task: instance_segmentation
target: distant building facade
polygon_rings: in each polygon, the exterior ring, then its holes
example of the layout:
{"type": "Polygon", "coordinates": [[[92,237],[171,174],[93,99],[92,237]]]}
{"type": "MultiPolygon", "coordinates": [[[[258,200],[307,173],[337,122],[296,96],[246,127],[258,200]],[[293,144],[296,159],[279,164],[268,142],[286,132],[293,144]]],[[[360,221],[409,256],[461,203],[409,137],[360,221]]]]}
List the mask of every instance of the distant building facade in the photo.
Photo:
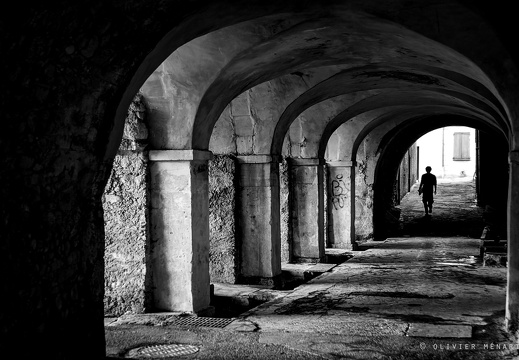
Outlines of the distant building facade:
{"type": "Polygon", "coordinates": [[[425,172],[425,166],[432,166],[432,172],[439,178],[447,178],[468,177],[473,178],[476,170],[476,133],[475,129],[469,127],[455,126],[449,126],[432,131],[426,134],[417,140],[417,144],[419,155],[419,174],[425,172]]]}

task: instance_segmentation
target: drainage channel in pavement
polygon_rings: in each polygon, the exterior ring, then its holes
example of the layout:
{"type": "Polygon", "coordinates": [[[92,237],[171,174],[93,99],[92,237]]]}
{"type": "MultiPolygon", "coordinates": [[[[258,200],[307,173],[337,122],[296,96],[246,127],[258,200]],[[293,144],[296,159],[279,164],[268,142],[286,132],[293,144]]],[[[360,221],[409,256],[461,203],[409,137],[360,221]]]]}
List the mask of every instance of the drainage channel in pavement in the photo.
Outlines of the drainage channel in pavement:
{"type": "Polygon", "coordinates": [[[170,322],[171,325],[193,327],[204,327],[223,328],[230,324],[234,319],[230,318],[224,318],[202,317],[196,317],[189,316],[185,317],[178,317],[174,319],[170,322]]]}
{"type": "Polygon", "coordinates": [[[152,345],[142,346],[131,350],[126,354],[125,358],[135,358],[139,359],[146,358],[151,358],[155,359],[160,358],[166,358],[178,356],[190,355],[195,353],[199,351],[198,347],[192,345],[180,344],[158,344],[152,345]]]}

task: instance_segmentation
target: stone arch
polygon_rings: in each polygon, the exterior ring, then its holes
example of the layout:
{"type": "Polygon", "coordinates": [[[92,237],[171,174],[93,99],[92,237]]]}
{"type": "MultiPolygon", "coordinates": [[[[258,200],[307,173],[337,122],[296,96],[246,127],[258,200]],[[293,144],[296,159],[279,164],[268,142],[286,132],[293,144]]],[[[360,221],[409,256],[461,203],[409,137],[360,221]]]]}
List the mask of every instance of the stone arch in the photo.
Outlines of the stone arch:
{"type": "MultiPolygon", "coordinates": [[[[198,150],[206,150],[208,141],[206,137],[210,136],[214,123],[221,112],[220,110],[237,94],[252,84],[260,83],[266,80],[271,76],[276,76],[283,72],[289,72],[301,67],[308,66],[338,64],[341,60],[333,59],[326,59],[326,56],[335,55],[334,53],[328,54],[325,52],[316,51],[311,57],[300,62],[293,62],[281,67],[282,72],[266,74],[255,74],[244,76],[240,78],[241,84],[231,84],[229,92],[220,93],[220,89],[225,85],[229,84],[225,78],[230,77],[234,74],[240,74],[240,68],[244,68],[251,65],[259,57],[257,52],[253,49],[241,54],[222,70],[217,81],[213,82],[204,94],[194,120],[193,141],[191,146],[186,143],[182,149],[193,147],[192,148],[198,150]],[[215,108],[208,111],[209,116],[206,116],[205,109],[208,103],[215,108]],[[206,144],[200,145],[205,140],[206,144]],[[326,55],[323,60],[322,55],[326,55]],[[308,59],[309,63],[305,63],[308,59]],[[212,126],[205,126],[208,124],[212,126]]],[[[319,40],[317,43],[309,47],[301,47],[307,50],[319,44],[319,40]]],[[[297,27],[307,29],[306,24],[297,27]]],[[[281,62],[290,59],[281,57],[281,62]]],[[[276,44],[272,43],[272,49],[276,49],[276,44]]],[[[275,67],[276,62],[268,64],[275,67]]],[[[269,71],[268,66],[262,71],[269,71]]],[[[302,50],[300,48],[292,50],[302,50]]],[[[499,116],[493,118],[499,119],[499,116]]]]}
{"type": "Polygon", "coordinates": [[[436,68],[429,67],[430,74],[407,70],[402,71],[387,64],[380,64],[343,71],[319,83],[292,102],[283,113],[277,125],[273,139],[271,152],[275,154],[279,153],[283,143],[284,135],[299,113],[315,104],[327,99],[345,94],[373,90],[384,92],[394,91],[406,86],[410,91],[414,87],[417,91],[421,91],[425,88],[438,93],[467,100],[493,114],[495,119],[503,125],[504,131],[509,132],[510,128],[508,123],[505,110],[498,99],[482,84],[461,74],[436,68]],[[450,91],[446,89],[454,83],[454,87],[460,87],[455,91],[450,91]],[[412,83],[418,79],[429,83],[412,83]],[[359,78],[365,78],[365,82],[358,82],[359,78]],[[440,73],[442,77],[437,77],[436,73],[440,73]]]}
{"type": "MultiPolygon", "coordinates": [[[[339,11],[341,2],[329,1],[322,5],[292,1],[251,1],[245,7],[238,1],[196,2],[163,2],[159,8],[150,7],[147,1],[131,1],[123,5],[105,2],[92,7],[82,4],[27,8],[9,11],[8,31],[1,35],[6,39],[6,68],[11,69],[7,84],[11,87],[4,100],[14,111],[7,113],[7,128],[2,133],[2,181],[6,202],[2,201],[1,213],[4,220],[2,249],[8,257],[4,264],[11,274],[21,276],[3,283],[2,292],[20,295],[8,299],[4,325],[5,343],[24,345],[30,340],[39,353],[57,357],[67,357],[81,348],[85,350],[80,357],[104,357],[102,322],[102,270],[97,266],[103,252],[99,245],[103,241],[100,199],[110,166],[121,139],[123,120],[131,100],[149,74],[172,51],[193,38],[230,24],[273,13],[291,14],[306,11],[314,16],[339,11]],[[25,227],[29,222],[33,229],[25,227]]],[[[518,131],[515,76],[517,59],[513,53],[515,45],[512,41],[506,43],[498,34],[509,34],[510,22],[493,18],[497,7],[505,17],[507,8],[490,4],[485,8],[466,2],[437,2],[431,3],[400,1],[386,2],[359,1],[346,4],[342,8],[354,7],[396,23],[443,43],[473,59],[492,79],[509,108],[513,125],[512,149],[517,149],[518,131]],[[469,42],[465,27],[479,32],[469,42]],[[445,20],[441,26],[432,26],[438,13],[445,20]]],[[[515,324],[510,330],[517,331],[517,302],[514,278],[510,284],[512,293],[510,307],[515,324]]],[[[517,151],[511,154],[513,179],[517,179],[517,151]]],[[[402,49],[407,55],[418,56],[410,49],[402,49]]],[[[510,240],[518,238],[515,229],[510,240]]],[[[510,216],[517,219],[517,209],[510,216]]]]}
{"type": "MultiPolygon", "coordinates": [[[[335,117],[328,125],[323,135],[320,145],[319,154],[324,154],[327,142],[332,133],[342,124],[366,112],[373,111],[381,111],[381,109],[386,108],[385,112],[391,108],[394,115],[401,111],[412,111],[413,108],[420,109],[424,101],[429,104],[428,110],[432,111],[436,108],[446,107],[450,108],[455,112],[462,112],[471,113],[481,118],[486,118],[489,122],[494,119],[490,116],[478,109],[473,109],[449,101],[450,95],[444,96],[438,96],[434,93],[432,98],[425,92],[419,94],[407,93],[408,97],[404,96],[405,92],[394,95],[388,95],[384,93],[367,98],[350,107],[335,117]]],[[[374,126],[378,126],[386,117],[374,117],[378,120],[366,128],[363,132],[369,132],[374,126]]]]}
{"type": "Polygon", "coordinates": [[[391,229],[391,225],[386,222],[385,215],[389,208],[393,191],[393,180],[396,176],[397,169],[400,163],[402,157],[409,147],[421,136],[435,129],[447,126],[467,126],[482,130],[496,134],[500,137],[506,139],[503,133],[496,126],[492,126],[476,117],[467,117],[467,115],[462,113],[457,114],[449,111],[443,114],[437,114],[433,116],[427,115],[422,115],[417,117],[413,117],[393,129],[384,136],[379,146],[380,158],[379,156],[375,170],[373,222],[375,239],[383,239],[389,235],[384,233],[384,229],[391,229]]]}
{"type": "MultiPolygon", "coordinates": [[[[257,83],[268,80],[268,78],[261,74],[260,67],[253,73],[240,77],[234,72],[245,67],[245,63],[249,60],[254,58],[255,51],[253,49],[234,61],[234,64],[230,64],[220,75],[221,79],[216,81],[204,96],[201,102],[200,111],[197,115],[197,119],[194,123],[201,124],[205,121],[214,122],[225,105],[233,98],[245,89],[250,87],[257,83]],[[239,77],[243,84],[234,84],[231,80],[239,77]],[[226,94],[222,94],[220,88],[231,89],[236,88],[226,94]],[[223,96],[227,97],[224,100],[223,96]]],[[[280,66],[276,66],[282,64],[270,63],[270,66],[276,69],[276,75],[286,72],[295,71],[294,66],[303,67],[302,57],[292,62],[288,61],[280,66]]],[[[206,146],[202,144],[209,141],[199,134],[195,136],[197,142],[196,146],[202,148],[206,146]]],[[[275,52],[276,48],[272,47],[270,50],[280,56],[282,51],[275,52]]],[[[264,52],[267,48],[263,45],[260,50],[264,52]]],[[[261,65],[267,66],[263,57],[261,65]]],[[[275,60],[282,62],[282,58],[275,60]]],[[[321,65],[328,65],[324,61],[321,65]]],[[[288,35],[293,35],[290,31],[288,35]]],[[[307,60],[311,61],[311,57],[307,60]]]]}
{"type": "MultiPolygon", "coordinates": [[[[399,119],[394,123],[404,122],[408,119],[422,114],[443,112],[447,114],[460,114],[460,116],[469,116],[480,121],[487,121],[487,125],[499,129],[495,123],[488,125],[488,121],[492,121],[492,117],[479,110],[468,109],[463,106],[448,103],[451,101],[431,100],[427,96],[425,91],[416,95],[410,93],[406,96],[378,94],[360,101],[335,117],[328,125],[323,135],[319,151],[320,156],[324,156],[328,140],[334,131],[342,124],[350,123],[364,113],[363,119],[351,129],[353,140],[351,147],[347,147],[346,158],[348,165],[344,163],[333,165],[345,167],[341,171],[348,173],[349,181],[349,211],[334,209],[342,213],[337,215],[336,228],[331,229],[337,238],[349,237],[351,245],[347,243],[341,246],[355,246],[357,235],[355,229],[356,216],[355,211],[356,206],[355,181],[356,176],[355,169],[357,149],[367,134],[375,128],[385,125],[390,126],[388,119],[399,119]],[[380,98],[384,98],[380,109],[365,112],[365,109],[373,109],[380,98]],[[370,105],[365,108],[363,102],[370,105]],[[343,223],[344,218],[351,219],[343,223]],[[428,105],[418,105],[426,102],[428,105]],[[405,99],[402,106],[401,99],[405,99]],[[389,105],[386,109],[384,105],[389,105]]],[[[373,203],[377,204],[379,198],[374,198],[373,203]]],[[[330,214],[334,214],[332,208],[330,214]]]]}

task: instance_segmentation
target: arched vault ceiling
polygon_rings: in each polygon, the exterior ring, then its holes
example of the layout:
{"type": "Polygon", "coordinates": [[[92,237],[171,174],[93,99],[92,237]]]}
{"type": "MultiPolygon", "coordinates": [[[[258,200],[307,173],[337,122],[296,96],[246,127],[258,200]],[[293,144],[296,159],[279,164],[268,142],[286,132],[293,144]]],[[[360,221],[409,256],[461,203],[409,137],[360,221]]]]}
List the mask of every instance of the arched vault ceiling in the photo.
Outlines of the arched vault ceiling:
{"type": "MultiPolygon", "coordinates": [[[[472,98],[464,94],[455,92],[450,90],[434,91],[421,89],[420,91],[415,91],[411,88],[405,91],[390,89],[386,91],[367,97],[348,106],[329,121],[321,120],[327,128],[323,131],[324,147],[328,137],[340,126],[344,123],[367,113],[372,115],[362,117],[366,127],[374,118],[383,119],[380,115],[386,113],[390,113],[395,116],[400,112],[410,113],[409,117],[417,116],[413,112],[422,113],[424,106],[432,113],[439,111],[444,112],[446,105],[457,113],[463,113],[472,115],[477,114],[479,118],[497,127],[499,127],[495,120],[495,113],[493,108],[482,102],[478,99],[472,98]]],[[[281,154],[284,137],[284,132],[279,132],[278,136],[274,136],[273,141],[272,154],[281,154]]]]}
{"type": "Polygon", "coordinates": [[[400,118],[399,124],[391,129],[381,136],[377,151],[377,154],[381,153],[386,146],[391,142],[398,143],[403,141],[407,144],[411,145],[423,135],[433,130],[448,126],[467,126],[491,133],[495,133],[496,128],[488,125],[488,123],[482,122],[477,118],[472,119],[463,115],[460,115],[455,112],[448,114],[430,114],[418,116],[414,118],[400,118]]]}
{"type": "MultiPolygon", "coordinates": [[[[345,110],[355,104],[350,96],[339,96],[342,95],[377,90],[384,95],[377,97],[384,103],[379,103],[373,98],[368,102],[373,106],[386,106],[388,100],[399,104],[401,96],[405,101],[418,95],[426,90],[431,98],[433,93],[445,99],[450,97],[453,104],[463,101],[469,107],[477,108],[488,114],[489,119],[508,131],[504,110],[499,102],[488,92],[486,97],[480,94],[485,93],[480,84],[465,78],[456,81],[419,72],[395,70],[392,66],[383,71],[381,65],[371,66],[366,68],[343,71],[316,85],[301,95],[288,106],[280,118],[273,135],[272,152],[277,154],[283,142],[283,138],[291,123],[304,111],[330,98],[335,98],[334,102],[338,103],[343,99],[342,106],[345,110]]],[[[319,117],[320,122],[327,118],[326,113],[319,117]]],[[[426,98],[417,101],[428,101],[426,98]]]]}
{"type": "MultiPolygon", "coordinates": [[[[357,74],[357,78],[349,77],[353,84],[347,85],[353,88],[359,85],[359,90],[384,86],[393,83],[396,88],[413,83],[424,87],[431,86],[430,80],[440,87],[473,97],[480,97],[480,102],[492,108],[505,132],[510,131],[507,123],[501,118],[505,116],[506,111],[492,83],[474,63],[456,51],[392,22],[376,18],[361,11],[337,11],[332,15],[323,16],[320,14],[292,26],[259,43],[257,43],[236,55],[223,67],[202,97],[194,120],[193,139],[193,148],[207,149],[212,127],[227,104],[234,98],[247,89],[264,82],[286,74],[324,66],[337,65],[351,69],[366,67],[374,73],[377,66],[380,72],[378,82],[372,77],[357,74]],[[404,79],[397,77],[398,73],[415,74],[404,79]]],[[[336,74],[339,77],[349,75],[336,74]]],[[[336,84],[338,92],[340,82],[336,84]]]]}
{"type": "MultiPolygon", "coordinates": [[[[375,118],[370,123],[366,125],[358,135],[352,147],[352,160],[355,161],[355,157],[358,149],[365,137],[377,129],[386,126],[387,122],[392,125],[385,128],[388,130],[386,136],[391,133],[394,129],[399,129],[414,126],[422,127],[422,129],[434,129],[449,126],[456,126],[460,125],[478,128],[490,131],[500,131],[496,125],[489,123],[478,113],[464,109],[442,106],[421,106],[395,112],[392,111],[386,112],[375,118]]],[[[415,141],[422,135],[430,130],[425,130],[411,142],[411,144],[415,141]]]]}
{"type": "MultiPolygon", "coordinates": [[[[347,156],[351,156],[351,160],[355,160],[355,155],[359,145],[366,136],[377,127],[382,126],[387,122],[398,123],[404,123],[410,120],[423,117],[429,115],[455,115],[467,119],[471,119],[476,124],[485,124],[494,129],[500,129],[494,124],[485,119],[486,115],[480,111],[466,107],[460,104],[456,105],[446,102],[436,101],[432,102],[423,102],[415,98],[405,102],[405,105],[396,103],[392,105],[373,110],[363,116],[365,121],[360,131],[356,134],[354,142],[350,147],[351,151],[347,156]]],[[[321,158],[324,157],[328,141],[334,132],[342,125],[356,118],[351,114],[355,114],[359,111],[351,108],[336,116],[330,123],[329,123],[323,133],[317,157],[321,158]]]]}

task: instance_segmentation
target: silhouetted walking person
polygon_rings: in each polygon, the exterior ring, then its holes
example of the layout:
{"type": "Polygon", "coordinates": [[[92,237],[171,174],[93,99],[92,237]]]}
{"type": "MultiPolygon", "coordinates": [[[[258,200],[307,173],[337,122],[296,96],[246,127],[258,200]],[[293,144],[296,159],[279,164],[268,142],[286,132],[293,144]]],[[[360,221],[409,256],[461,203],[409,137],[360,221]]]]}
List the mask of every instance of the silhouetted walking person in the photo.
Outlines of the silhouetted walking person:
{"type": "Polygon", "coordinates": [[[434,201],[433,197],[433,193],[436,194],[437,187],[437,183],[436,176],[431,173],[432,168],[429,166],[425,167],[426,173],[422,175],[418,191],[420,196],[423,192],[422,200],[424,207],[426,216],[432,213],[432,205],[434,201]]]}

